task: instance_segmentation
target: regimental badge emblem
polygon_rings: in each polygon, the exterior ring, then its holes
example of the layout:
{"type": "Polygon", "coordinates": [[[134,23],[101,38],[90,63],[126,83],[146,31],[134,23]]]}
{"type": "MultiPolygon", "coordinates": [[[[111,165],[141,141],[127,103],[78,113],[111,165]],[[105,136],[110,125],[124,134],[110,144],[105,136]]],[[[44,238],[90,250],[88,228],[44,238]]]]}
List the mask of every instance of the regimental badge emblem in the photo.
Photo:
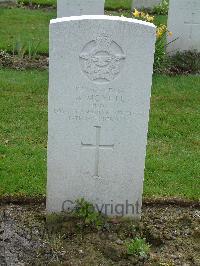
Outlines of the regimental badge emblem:
{"type": "Polygon", "coordinates": [[[82,50],[80,56],[80,60],[81,68],[84,74],[92,81],[96,83],[107,83],[115,79],[119,75],[126,57],[121,47],[117,43],[112,40],[111,36],[103,33],[99,35],[96,39],[86,44],[82,50]]]}

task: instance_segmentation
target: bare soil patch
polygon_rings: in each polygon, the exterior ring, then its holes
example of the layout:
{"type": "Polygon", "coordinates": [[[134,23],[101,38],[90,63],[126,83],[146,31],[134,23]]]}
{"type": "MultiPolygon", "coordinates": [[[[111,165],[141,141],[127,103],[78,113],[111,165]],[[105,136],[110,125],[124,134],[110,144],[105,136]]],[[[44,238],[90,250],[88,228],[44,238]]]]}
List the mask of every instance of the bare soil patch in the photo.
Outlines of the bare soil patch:
{"type": "Polygon", "coordinates": [[[43,5],[28,3],[20,3],[10,2],[5,0],[5,2],[0,3],[0,9],[1,7],[4,8],[18,8],[34,10],[38,10],[49,11],[54,10],[56,9],[56,5],[49,5],[47,4],[43,5]]]}
{"type": "Polygon", "coordinates": [[[100,230],[82,225],[79,221],[67,216],[63,219],[54,223],[46,223],[45,208],[44,204],[26,205],[22,206],[18,205],[9,204],[0,206],[0,265],[107,265],[167,265],[196,266],[200,265],[200,209],[196,206],[184,207],[167,205],[163,206],[146,205],[143,209],[141,222],[122,221],[114,219],[106,223],[104,227],[100,230]],[[136,237],[145,237],[147,241],[151,244],[151,255],[146,259],[141,257],[131,256],[127,256],[125,242],[136,237]]]}
{"type": "Polygon", "coordinates": [[[20,70],[32,69],[36,69],[41,70],[48,69],[49,61],[48,56],[46,55],[38,55],[35,57],[30,57],[27,55],[26,55],[23,57],[18,56],[16,55],[12,55],[3,51],[0,51],[0,68],[8,68],[20,70]]]}

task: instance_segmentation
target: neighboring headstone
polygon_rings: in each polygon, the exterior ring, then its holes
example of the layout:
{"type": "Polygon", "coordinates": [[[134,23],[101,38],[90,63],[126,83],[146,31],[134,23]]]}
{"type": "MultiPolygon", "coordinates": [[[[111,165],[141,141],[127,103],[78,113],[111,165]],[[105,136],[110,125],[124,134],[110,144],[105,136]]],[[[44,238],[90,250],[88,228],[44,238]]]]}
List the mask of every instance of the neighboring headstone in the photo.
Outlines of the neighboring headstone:
{"type": "Polygon", "coordinates": [[[0,0],[0,4],[3,3],[16,3],[18,1],[16,0],[0,0]]]}
{"type": "Polygon", "coordinates": [[[162,0],[133,0],[132,5],[132,11],[135,7],[137,9],[141,9],[145,8],[147,9],[151,9],[160,4],[161,4],[162,0]]]}
{"type": "Polygon", "coordinates": [[[103,15],[104,13],[104,6],[105,0],[57,0],[57,16],[58,18],[65,17],[73,16],[88,15],[103,15]]]}
{"type": "Polygon", "coordinates": [[[50,59],[49,110],[48,165],[47,212],[58,212],[72,207],[75,200],[82,198],[94,204],[96,208],[108,215],[140,217],[141,208],[146,147],[153,66],[155,35],[155,25],[146,22],[122,17],[100,16],[79,16],[52,20],[50,24],[50,59]]]}
{"type": "Polygon", "coordinates": [[[168,42],[171,42],[167,47],[167,51],[173,54],[179,51],[192,50],[196,50],[200,53],[200,0],[170,0],[168,20],[168,28],[172,33],[173,38],[168,38],[168,42]],[[172,42],[172,39],[176,41],[172,42]]]}

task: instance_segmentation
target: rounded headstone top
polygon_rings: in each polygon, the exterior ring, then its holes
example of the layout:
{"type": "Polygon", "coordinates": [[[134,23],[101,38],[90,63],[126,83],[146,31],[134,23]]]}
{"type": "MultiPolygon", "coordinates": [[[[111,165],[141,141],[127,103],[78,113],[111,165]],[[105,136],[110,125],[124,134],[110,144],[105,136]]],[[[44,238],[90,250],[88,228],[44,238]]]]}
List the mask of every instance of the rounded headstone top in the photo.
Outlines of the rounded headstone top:
{"type": "Polygon", "coordinates": [[[50,20],[50,24],[60,23],[65,22],[76,21],[93,20],[101,20],[114,21],[118,21],[131,23],[141,25],[148,26],[151,28],[155,29],[157,27],[152,23],[135,19],[123,17],[116,16],[98,15],[84,15],[82,16],[78,16],[64,17],[50,20]]]}

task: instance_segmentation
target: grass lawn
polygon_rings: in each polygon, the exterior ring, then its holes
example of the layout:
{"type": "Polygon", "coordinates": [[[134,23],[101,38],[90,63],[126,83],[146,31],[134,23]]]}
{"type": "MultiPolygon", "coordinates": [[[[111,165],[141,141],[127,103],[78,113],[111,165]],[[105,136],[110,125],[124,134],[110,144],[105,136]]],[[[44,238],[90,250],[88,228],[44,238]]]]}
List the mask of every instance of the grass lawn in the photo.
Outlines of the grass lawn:
{"type": "MultiPolygon", "coordinates": [[[[160,75],[154,76],[152,101],[145,176],[145,196],[179,196],[185,198],[196,199],[200,198],[200,163],[199,159],[200,155],[200,125],[199,121],[200,117],[199,107],[200,97],[200,93],[198,88],[200,81],[200,77],[196,76],[169,77],[160,75]]],[[[26,71],[0,70],[0,112],[2,115],[0,117],[0,195],[7,194],[15,194],[36,195],[45,193],[46,179],[46,153],[47,131],[47,98],[48,76],[47,71],[26,71]]]]}
{"type": "Polygon", "coordinates": [[[35,46],[40,41],[38,52],[43,53],[48,53],[48,46],[49,40],[48,42],[49,35],[48,31],[49,23],[50,19],[56,18],[56,11],[50,11],[46,12],[41,10],[31,10],[14,8],[12,9],[8,9],[0,8],[0,49],[4,49],[9,51],[13,51],[13,46],[16,46],[18,44],[28,46],[29,41],[35,46]]]}
{"type": "MultiPolygon", "coordinates": [[[[105,0],[105,8],[110,10],[121,9],[130,9],[131,7],[132,0],[105,0]]],[[[56,6],[57,1],[55,0],[31,0],[32,3],[35,4],[46,6],[56,6]]],[[[30,0],[20,0],[17,2],[22,2],[27,4],[30,3],[30,0]]]]}
{"type": "MultiPolygon", "coordinates": [[[[36,10],[31,10],[19,8],[14,8],[10,9],[4,8],[0,8],[0,49],[1,49],[13,52],[13,47],[20,46],[25,46],[27,49],[30,42],[35,47],[39,42],[40,44],[38,48],[38,53],[48,53],[48,32],[49,22],[51,18],[56,18],[56,10],[52,11],[36,10]]],[[[166,24],[167,16],[161,16],[156,16],[155,23],[162,23],[166,24]]],[[[130,17],[130,11],[124,11],[123,13],[119,13],[115,11],[109,11],[108,14],[117,15],[122,15],[130,17]]],[[[115,6],[113,3],[113,7],[115,6]]]]}
{"type": "Polygon", "coordinates": [[[122,9],[131,9],[132,0],[105,0],[105,9],[109,10],[122,9]]]}
{"type": "Polygon", "coordinates": [[[44,193],[45,189],[46,169],[46,153],[47,131],[47,82],[48,76],[47,72],[20,72],[8,70],[0,70],[0,110],[2,115],[0,119],[0,195],[7,193],[24,193],[29,195],[31,194],[44,193]]]}

